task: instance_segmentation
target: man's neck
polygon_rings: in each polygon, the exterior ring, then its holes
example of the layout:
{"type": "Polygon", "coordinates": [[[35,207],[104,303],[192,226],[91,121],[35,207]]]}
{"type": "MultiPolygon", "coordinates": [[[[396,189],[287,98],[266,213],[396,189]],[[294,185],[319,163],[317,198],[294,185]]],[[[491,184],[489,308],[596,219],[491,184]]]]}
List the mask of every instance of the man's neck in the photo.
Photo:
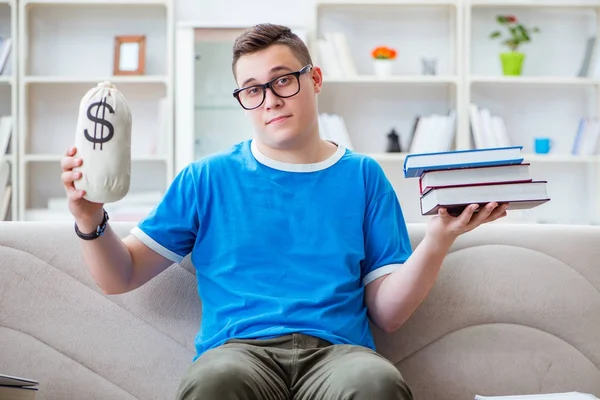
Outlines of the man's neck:
{"type": "Polygon", "coordinates": [[[316,138],[295,146],[291,148],[277,149],[264,144],[259,140],[255,140],[258,151],[266,157],[281,162],[293,164],[311,164],[325,161],[335,153],[337,149],[336,145],[328,141],[322,140],[318,135],[316,138]]]}

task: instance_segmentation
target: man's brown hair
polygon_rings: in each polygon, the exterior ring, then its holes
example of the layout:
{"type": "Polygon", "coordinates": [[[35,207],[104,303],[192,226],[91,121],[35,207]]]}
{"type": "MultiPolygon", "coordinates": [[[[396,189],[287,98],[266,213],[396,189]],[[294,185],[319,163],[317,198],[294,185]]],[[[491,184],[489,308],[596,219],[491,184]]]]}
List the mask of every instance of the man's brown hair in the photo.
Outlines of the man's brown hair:
{"type": "Polygon", "coordinates": [[[286,26],[268,23],[256,25],[249,29],[236,38],[233,47],[233,57],[232,68],[235,77],[235,67],[240,57],[268,48],[272,45],[279,44],[285,45],[289,47],[296,58],[304,65],[312,64],[312,60],[308,49],[306,45],[290,28],[286,26]]]}

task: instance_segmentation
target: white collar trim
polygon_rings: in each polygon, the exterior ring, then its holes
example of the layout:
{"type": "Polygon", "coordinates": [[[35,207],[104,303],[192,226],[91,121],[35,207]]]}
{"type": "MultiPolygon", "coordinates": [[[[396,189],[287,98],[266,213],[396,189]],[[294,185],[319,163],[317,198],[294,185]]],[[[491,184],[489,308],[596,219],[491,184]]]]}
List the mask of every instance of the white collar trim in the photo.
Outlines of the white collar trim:
{"type": "Polygon", "coordinates": [[[330,167],[340,160],[345,153],[345,148],[338,143],[333,143],[337,145],[337,149],[335,153],[327,159],[321,162],[304,164],[288,163],[275,160],[263,155],[258,149],[253,139],[251,142],[251,150],[253,155],[257,161],[269,167],[279,170],[289,172],[297,172],[304,173],[320,171],[330,167]]]}

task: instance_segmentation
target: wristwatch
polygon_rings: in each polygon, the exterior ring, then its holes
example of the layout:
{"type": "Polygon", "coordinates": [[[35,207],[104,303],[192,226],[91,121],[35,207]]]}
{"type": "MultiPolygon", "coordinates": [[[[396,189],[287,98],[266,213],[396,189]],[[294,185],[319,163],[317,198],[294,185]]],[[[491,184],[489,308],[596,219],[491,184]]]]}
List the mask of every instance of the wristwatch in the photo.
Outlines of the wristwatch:
{"type": "Polygon", "coordinates": [[[79,229],[76,222],[74,224],[75,231],[78,237],[85,240],[92,240],[97,238],[103,235],[106,228],[109,217],[107,211],[103,209],[103,219],[101,223],[97,227],[95,231],[90,233],[82,233],[79,229]]]}

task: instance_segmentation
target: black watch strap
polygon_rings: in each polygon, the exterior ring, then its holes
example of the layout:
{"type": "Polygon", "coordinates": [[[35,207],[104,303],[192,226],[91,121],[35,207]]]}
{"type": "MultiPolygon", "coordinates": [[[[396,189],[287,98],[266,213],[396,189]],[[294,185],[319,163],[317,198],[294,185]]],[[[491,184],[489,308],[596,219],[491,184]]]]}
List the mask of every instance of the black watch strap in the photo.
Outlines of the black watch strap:
{"type": "Polygon", "coordinates": [[[78,237],[85,240],[92,240],[97,238],[103,235],[106,228],[109,217],[107,212],[103,209],[103,219],[94,232],[88,233],[83,233],[79,230],[76,221],[74,225],[75,231],[78,237]]]}

